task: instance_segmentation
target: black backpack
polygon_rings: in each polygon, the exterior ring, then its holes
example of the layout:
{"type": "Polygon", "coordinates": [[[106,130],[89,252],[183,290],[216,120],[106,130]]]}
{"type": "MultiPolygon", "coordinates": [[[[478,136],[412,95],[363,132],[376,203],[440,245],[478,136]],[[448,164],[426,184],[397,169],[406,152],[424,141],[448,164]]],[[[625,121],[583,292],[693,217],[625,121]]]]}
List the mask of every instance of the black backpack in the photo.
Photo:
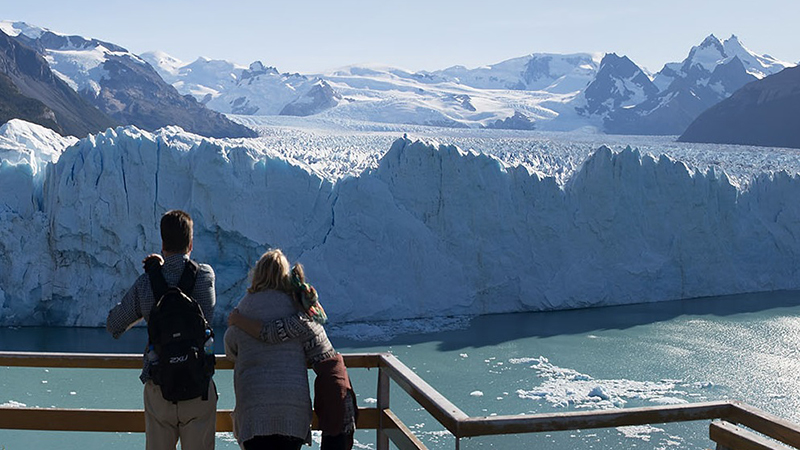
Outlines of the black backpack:
{"type": "Polygon", "coordinates": [[[201,306],[191,297],[197,276],[198,264],[188,259],[177,287],[168,286],[164,278],[160,265],[150,265],[147,270],[156,304],[150,312],[148,324],[149,349],[154,350],[157,357],[156,361],[151,360],[150,375],[155,384],[160,385],[163,398],[169,401],[176,402],[200,397],[204,400],[208,400],[208,386],[214,372],[215,360],[213,350],[208,354],[203,350],[206,340],[213,337],[214,333],[205,318],[201,306]]]}

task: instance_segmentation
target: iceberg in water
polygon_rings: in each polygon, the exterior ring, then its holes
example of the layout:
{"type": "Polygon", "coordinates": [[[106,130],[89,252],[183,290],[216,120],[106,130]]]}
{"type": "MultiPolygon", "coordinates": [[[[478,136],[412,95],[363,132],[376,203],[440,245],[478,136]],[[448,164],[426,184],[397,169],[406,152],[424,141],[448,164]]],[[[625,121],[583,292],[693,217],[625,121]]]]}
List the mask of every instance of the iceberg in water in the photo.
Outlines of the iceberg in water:
{"type": "Polygon", "coordinates": [[[305,163],[251,140],[222,140],[203,138],[173,127],[152,133],[124,126],[74,142],[50,135],[35,125],[16,123],[0,129],[0,325],[103,325],[107,313],[141,272],[142,255],[160,250],[159,218],[167,209],[182,208],[195,218],[195,259],[212,264],[217,274],[217,325],[243,294],[249,267],[268,247],[281,247],[292,260],[303,262],[330,316],[338,322],[449,316],[582,307],[795,288],[800,251],[796,230],[800,229],[800,179],[785,172],[765,173],[741,187],[719,169],[700,170],[666,156],[653,156],[634,150],[597,149],[564,181],[519,166],[511,166],[490,155],[404,138],[397,139],[375,165],[355,175],[332,180],[305,163]]]}

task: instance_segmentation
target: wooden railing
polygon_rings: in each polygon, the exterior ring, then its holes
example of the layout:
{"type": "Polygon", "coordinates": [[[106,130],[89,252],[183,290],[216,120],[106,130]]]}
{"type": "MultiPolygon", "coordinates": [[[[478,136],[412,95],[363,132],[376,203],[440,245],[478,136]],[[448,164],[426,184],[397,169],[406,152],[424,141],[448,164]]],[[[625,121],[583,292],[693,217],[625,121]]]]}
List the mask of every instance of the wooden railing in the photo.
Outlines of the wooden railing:
{"type": "MultiPolygon", "coordinates": [[[[359,408],[358,429],[377,429],[377,450],[388,450],[390,441],[401,450],[418,450],[427,448],[390,408],[390,386],[393,381],[455,437],[455,449],[460,449],[461,439],[482,436],[545,432],[706,420],[710,420],[709,438],[717,444],[717,450],[774,450],[800,447],[800,426],[740,402],[724,401],[600,411],[589,411],[507,416],[469,417],[390,353],[344,354],[347,368],[378,368],[377,403],[376,408],[359,408]]],[[[144,432],[144,414],[142,410],[0,407],[0,429],[121,432],[144,432]]],[[[121,354],[88,354],[0,352],[0,366],[67,368],[118,368],[135,369],[141,367],[141,355],[121,354]]],[[[217,414],[217,431],[232,431],[230,410],[219,410],[217,414]]],[[[217,370],[233,369],[233,364],[221,355],[217,356],[217,370]]]]}

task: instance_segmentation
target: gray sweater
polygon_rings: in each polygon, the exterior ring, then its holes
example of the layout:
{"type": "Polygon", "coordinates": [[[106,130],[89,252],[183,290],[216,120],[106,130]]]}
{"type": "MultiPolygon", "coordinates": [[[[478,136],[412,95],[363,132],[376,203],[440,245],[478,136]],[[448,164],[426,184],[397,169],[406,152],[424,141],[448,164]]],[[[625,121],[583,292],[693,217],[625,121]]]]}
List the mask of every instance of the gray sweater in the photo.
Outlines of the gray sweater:
{"type": "MultiPolygon", "coordinates": [[[[236,403],[233,415],[234,434],[240,444],[256,436],[278,434],[306,439],[310,437],[312,414],[306,362],[302,343],[298,340],[288,341],[278,344],[267,344],[251,337],[237,327],[229,327],[225,333],[224,342],[227,357],[235,362],[234,381],[236,403]]],[[[295,314],[297,310],[291,297],[280,291],[268,290],[244,296],[237,307],[242,314],[264,321],[273,320],[295,314]]]]}

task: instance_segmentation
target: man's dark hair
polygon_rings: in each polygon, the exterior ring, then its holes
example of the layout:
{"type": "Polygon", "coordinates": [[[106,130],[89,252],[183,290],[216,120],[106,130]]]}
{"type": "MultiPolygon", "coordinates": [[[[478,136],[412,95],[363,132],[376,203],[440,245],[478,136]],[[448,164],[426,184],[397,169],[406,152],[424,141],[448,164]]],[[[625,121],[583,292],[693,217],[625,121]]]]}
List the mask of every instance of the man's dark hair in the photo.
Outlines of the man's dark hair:
{"type": "Polygon", "coordinates": [[[163,250],[176,253],[188,253],[192,241],[193,227],[193,222],[189,214],[180,210],[171,210],[162,215],[160,226],[163,250]]]}

